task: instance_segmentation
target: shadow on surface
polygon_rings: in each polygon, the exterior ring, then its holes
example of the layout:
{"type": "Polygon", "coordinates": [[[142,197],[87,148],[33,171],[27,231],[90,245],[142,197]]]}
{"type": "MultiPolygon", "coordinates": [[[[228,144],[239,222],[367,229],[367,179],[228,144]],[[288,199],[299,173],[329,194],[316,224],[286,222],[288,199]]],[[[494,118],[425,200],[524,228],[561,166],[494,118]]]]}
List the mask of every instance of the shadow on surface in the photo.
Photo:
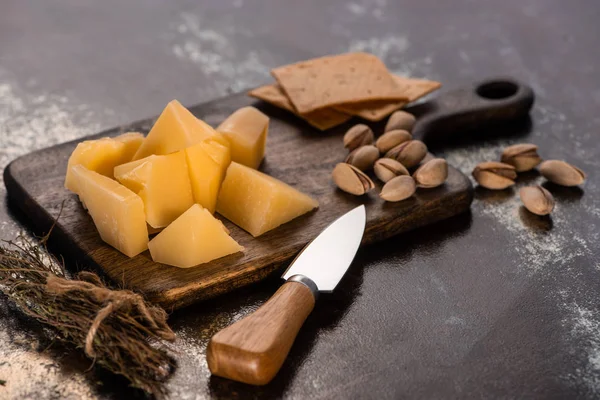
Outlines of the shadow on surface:
{"type": "MultiPolygon", "coordinates": [[[[485,130],[481,130],[477,129],[465,131],[458,131],[442,135],[437,134],[434,132],[430,133],[426,133],[417,138],[423,140],[427,145],[429,149],[435,152],[435,150],[446,149],[460,148],[492,140],[504,138],[517,139],[526,137],[531,131],[533,124],[530,116],[518,120],[496,125],[485,130]]],[[[424,112],[418,108],[422,105],[418,105],[406,111],[420,113],[424,112]]]]}
{"type": "Polygon", "coordinates": [[[573,187],[567,187],[563,186],[547,181],[541,185],[546,189],[553,195],[558,202],[565,203],[572,203],[580,200],[584,193],[584,190],[577,186],[573,187]]]}
{"type": "Polygon", "coordinates": [[[510,199],[516,195],[515,191],[513,187],[509,187],[505,189],[501,190],[491,190],[478,185],[475,189],[475,199],[491,203],[501,203],[510,199]]]}
{"type": "Polygon", "coordinates": [[[534,214],[527,210],[524,206],[520,206],[519,211],[519,216],[523,224],[531,230],[541,232],[547,232],[551,230],[553,226],[553,222],[550,215],[541,216],[534,214]]]}
{"type": "MultiPolygon", "coordinates": [[[[418,248],[427,252],[433,252],[440,248],[442,242],[466,233],[471,225],[472,217],[470,211],[435,224],[415,230],[363,248],[359,251],[352,265],[333,293],[322,293],[313,312],[307,319],[281,369],[270,384],[260,387],[252,386],[213,376],[208,380],[209,392],[216,398],[247,398],[251,399],[264,397],[275,398],[282,396],[293,381],[296,374],[310,353],[320,335],[337,327],[361,292],[361,288],[365,269],[378,262],[383,254],[403,257],[407,257],[418,248]]],[[[281,283],[277,275],[261,283],[179,311],[172,315],[172,325],[175,329],[185,327],[190,328],[190,324],[198,324],[193,331],[206,330],[206,325],[210,327],[208,331],[202,334],[202,352],[204,357],[207,343],[213,335],[240,318],[223,318],[223,315],[234,316],[244,313],[246,315],[257,308],[273,294],[281,283]]]]}
{"type": "Polygon", "coordinates": [[[519,173],[515,181],[515,182],[520,183],[529,184],[535,181],[540,175],[539,171],[536,169],[532,169],[532,170],[524,172],[519,173]]]}

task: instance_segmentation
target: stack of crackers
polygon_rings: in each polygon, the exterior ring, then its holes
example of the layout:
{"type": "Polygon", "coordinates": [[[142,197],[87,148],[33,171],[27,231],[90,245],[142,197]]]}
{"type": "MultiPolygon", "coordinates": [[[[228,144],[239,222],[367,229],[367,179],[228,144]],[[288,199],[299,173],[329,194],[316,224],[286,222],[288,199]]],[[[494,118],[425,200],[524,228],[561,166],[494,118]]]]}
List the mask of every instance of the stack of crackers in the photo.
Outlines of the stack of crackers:
{"type": "Polygon", "coordinates": [[[372,54],[356,52],[318,58],[276,68],[270,72],[278,82],[251,90],[248,95],[257,98],[289,111],[304,119],[313,126],[321,130],[326,130],[341,124],[356,116],[371,121],[380,121],[395,111],[439,88],[442,84],[434,81],[401,77],[391,74],[381,60],[372,54]]]}

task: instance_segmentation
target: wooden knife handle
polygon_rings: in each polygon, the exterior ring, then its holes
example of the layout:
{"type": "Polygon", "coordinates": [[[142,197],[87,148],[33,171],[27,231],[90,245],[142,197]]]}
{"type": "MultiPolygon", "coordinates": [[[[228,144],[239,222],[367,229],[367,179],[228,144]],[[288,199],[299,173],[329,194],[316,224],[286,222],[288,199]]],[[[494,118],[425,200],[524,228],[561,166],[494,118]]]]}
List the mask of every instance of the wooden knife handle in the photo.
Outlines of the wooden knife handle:
{"type": "Polygon", "coordinates": [[[482,135],[486,135],[489,128],[505,123],[509,123],[527,116],[534,102],[534,93],[531,87],[511,77],[496,77],[477,82],[472,85],[460,88],[443,93],[429,101],[407,108],[407,110],[418,117],[412,132],[413,136],[426,142],[428,146],[435,144],[455,141],[466,133],[476,131],[482,135]]]}
{"type": "Polygon", "coordinates": [[[302,325],[315,306],[315,298],[310,289],[302,283],[288,281],[263,305],[252,314],[222,330],[212,337],[207,347],[207,360],[210,371],[215,375],[242,382],[255,385],[263,385],[269,383],[279,370],[285,359],[302,325]]]}

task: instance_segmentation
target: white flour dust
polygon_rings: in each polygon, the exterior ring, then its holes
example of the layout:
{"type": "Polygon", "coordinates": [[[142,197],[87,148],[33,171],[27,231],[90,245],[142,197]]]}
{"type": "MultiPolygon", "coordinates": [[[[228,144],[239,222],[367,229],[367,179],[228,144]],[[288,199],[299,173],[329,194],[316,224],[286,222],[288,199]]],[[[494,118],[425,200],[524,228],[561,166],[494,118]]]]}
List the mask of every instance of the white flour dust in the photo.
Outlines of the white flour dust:
{"type": "MultiPolygon", "coordinates": [[[[85,105],[72,105],[67,97],[54,94],[44,94],[32,95],[22,92],[18,86],[3,81],[2,73],[0,73],[0,136],[2,143],[0,150],[0,168],[2,169],[11,161],[19,156],[32,151],[94,133],[100,129],[100,119],[92,109],[85,105]],[[77,115],[80,121],[78,124],[73,121],[73,115],[77,115]]],[[[4,190],[3,180],[0,175],[0,190],[4,190]]]]}
{"type": "MultiPolygon", "coordinates": [[[[582,277],[584,266],[589,265],[598,270],[597,260],[600,255],[595,253],[593,245],[599,238],[598,229],[593,228],[600,225],[600,201],[590,194],[597,189],[595,178],[590,178],[583,187],[583,194],[572,203],[563,204],[557,197],[555,209],[551,217],[551,222],[542,223],[522,208],[518,193],[519,187],[543,183],[545,178],[538,176],[526,182],[518,182],[510,196],[487,192],[490,197],[476,198],[472,206],[475,213],[492,220],[494,229],[503,229],[510,233],[510,244],[519,256],[517,267],[520,273],[545,279],[561,278],[567,281],[582,277]],[[585,216],[573,217],[572,207],[577,207],[585,216]]],[[[579,306],[575,300],[577,295],[581,295],[575,285],[569,285],[558,292],[548,293],[568,314],[563,322],[568,333],[564,339],[566,349],[580,349],[583,342],[587,360],[584,367],[572,372],[565,380],[588,388],[592,393],[600,394],[600,311],[579,306]]],[[[534,143],[542,143],[549,136],[570,138],[565,147],[556,146],[540,154],[545,159],[579,160],[581,168],[590,171],[595,161],[591,155],[594,151],[580,144],[581,136],[563,113],[551,107],[537,106],[533,112],[537,126],[548,127],[542,132],[535,128],[526,141],[534,143]]],[[[444,155],[448,162],[470,176],[473,168],[481,161],[499,160],[503,147],[523,141],[521,139],[491,141],[487,143],[446,151],[444,155]]]]}
{"type": "Polygon", "coordinates": [[[577,382],[582,382],[594,396],[600,395],[600,321],[597,311],[583,307],[575,302],[565,302],[564,307],[568,313],[569,317],[563,322],[566,328],[571,330],[571,336],[582,346],[587,356],[587,362],[581,367],[574,370],[568,377],[577,382]]]}
{"type": "Polygon", "coordinates": [[[269,80],[269,72],[271,67],[264,64],[261,60],[261,54],[255,50],[248,50],[237,44],[239,37],[252,37],[251,33],[238,28],[232,23],[223,23],[223,21],[210,21],[190,13],[181,13],[179,22],[172,27],[177,31],[172,48],[172,52],[178,59],[195,64],[208,76],[215,78],[209,90],[214,97],[222,96],[230,92],[238,92],[269,80]]]}
{"type": "Polygon", "coordinates": [[[361,17],[369,14],[378,20],[382,20],[385,18],[387,5],[387,0],[365,0],[360,3],[351,2],[346,5],[347,10],[352,14],[358,17],[361,17]]]}
{"type": "Polygon", "coordinates": [[[344,51],[362,51],[374,54],[381,59],[392,73],[402,76],[420,78],[438,79],[438,73],[434,70],[432,56],[427,56],[420,58],[411,57],[410,60],[405,54],[411,44],[406,36],[393,36],[389,36],[352,40],[344,51]]]}
{"type": "Polygon", "coordinates": [[[71,373],[65,374],[63,368],[55,356],[39,351],[40,343],[34,337],[24,333],[20,330],[11,330],[2,325],[11,323],[10,317],[4,319],[4,314],[8,311],[6,305],[0,304],[0,350],[0,380],[4,380],[4,384],[0,386],[0,399],[58,398],[70,400],[95,398],[92,390],[83,373],[71,373]]]}
{"type": "MultiPolygon", "coordinates": [[[[0,70],[0,140],[2,144],[0,148],[0,170],[4,168],[10,161],[28,152],[94,133],[99,130],[101,118],[97,111],[83,104],[75,105],[66,97],[57,94],[39,93],[35,94],[36,84],[33,80],[27,83],[27,93],[18,85],[9,80],[6,72],[0,70]],[[76,115],[79,123],[73,121],[76,115]]],[[[0,317],[0,380],[6,381],[0,388],[0,398],[32,398],[36,396],[47,398],[85,399],[94,397],[83,373],[65,374],[62,367],[49,355],[38,351],[31,344],[33,339],[12,331],[9,326],[10,321],[0,317]],[[44,393],[33,393],[31,388],[37,389],[45,387],[44,393]]],[[[13,239],[21,228],[14,220],[3,221],[0,227],[0,239],[13,239]]],[[[5,188],[0,175],[0,195],[4,195],[5,188]]],[[[104,111],[108,115],[110,111],[104,111]]]]}
{"type": "Polygon", "coordinates": [[[387,6],[387,0],[365,0],[360,3],[351,2],[346,4],[346,9],[353,15],[357,17],[362,17],[368,15],[372,15],[376,20],[382,21],[385,19],[387,6]]]}

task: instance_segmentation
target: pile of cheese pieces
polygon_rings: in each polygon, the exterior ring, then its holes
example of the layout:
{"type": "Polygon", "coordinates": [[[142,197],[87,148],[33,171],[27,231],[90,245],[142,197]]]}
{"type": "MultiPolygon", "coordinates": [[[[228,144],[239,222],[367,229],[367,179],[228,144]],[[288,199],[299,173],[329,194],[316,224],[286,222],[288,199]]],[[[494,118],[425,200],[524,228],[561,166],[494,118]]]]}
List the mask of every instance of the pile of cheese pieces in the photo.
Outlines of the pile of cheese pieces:
{"type": "Polygon", "coordinates": [[[167,105],[146,137],[139,133],[126,133],[118,137],[80,142],[69,159],[64,187],[77,194],[92,218],[103,240],[131,258],[149,248],[153,261],[184,268],[191,267],[244,250],[229,234],[222,222],[213,216],[215,211],[256,237],[317,207],[317,201],[276,179],[256,170],[264,157],[269,121],[268,117],[253,107],[241,108],[228,117],[216,130],[195,116],[175,99],[167,105]],[[149,232],[158,234],[149,241],[149,232]]]}

